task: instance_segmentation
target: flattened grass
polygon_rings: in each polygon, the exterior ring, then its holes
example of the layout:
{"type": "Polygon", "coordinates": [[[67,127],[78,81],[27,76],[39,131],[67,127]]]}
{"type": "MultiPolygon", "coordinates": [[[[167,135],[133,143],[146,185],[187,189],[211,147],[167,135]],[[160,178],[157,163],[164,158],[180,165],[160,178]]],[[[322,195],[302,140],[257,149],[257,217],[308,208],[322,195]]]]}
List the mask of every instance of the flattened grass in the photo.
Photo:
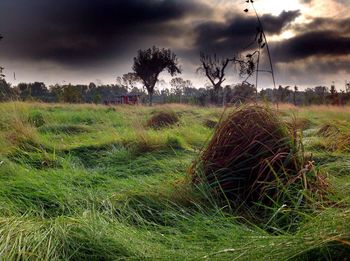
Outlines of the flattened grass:
{"type": "MultiPolygon", "coordinates": [[[[203,145],[212,135],[214,131],[202,125],[206,119],[219,119],[222,109],[189,107],[182,105],[170,105],[165,108],[175,111],[180,117],[179,126],[157,130],[142,127],[155,109],[163,111],[164,107],[111,107],[91,105],[56,105],[20,103],[0,103],[0,112],[3,119],[0,126],[0,256],[5,260],[185,260],[211,259],[216,260],[261,260],[265,259],[282,260],[294,259],[303,260],[343,258],[347,251],[350,238],[349,220],[350,214],[350,172],[348,161],[349,154],[345,151],[320,150],[306,140],[305,149],[315,155],[315,166],[329,173],[332,188],[336,193],[332,205],[319,206],[312,211],[305,213],[295,231],[271,230],[274,222],[266,223],[269,230],[251,223],[243,216],[230,213],[210,200],[202,191],[191,187],[186,175],[187,169],[203,145]],[[28,122],[29,116],[39,110],[45,121],[40,128],[28,122]],[[46,159],[54,160],[54,164],[47,164],[46,159]]],[[[322,125],[334,120],[343,126],[344,133],[350,121],[350,110],[346,108],[291,108],[298,111],[298,117],[308,119],[312,124],[304,131],[309,139],[320,140],[317,131],[322,125]]],[[[287,214],[291,209],[287,206],[279,211],[287,214]]]]}

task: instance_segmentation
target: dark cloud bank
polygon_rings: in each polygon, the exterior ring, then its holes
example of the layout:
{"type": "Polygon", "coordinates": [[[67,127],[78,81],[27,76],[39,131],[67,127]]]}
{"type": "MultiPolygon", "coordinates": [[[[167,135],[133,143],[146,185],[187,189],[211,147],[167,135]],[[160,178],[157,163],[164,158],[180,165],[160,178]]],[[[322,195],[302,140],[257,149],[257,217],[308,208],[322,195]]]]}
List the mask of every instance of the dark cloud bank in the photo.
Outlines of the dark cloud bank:
{"type": "MultiPolygon", "coordinates": [[[[182,59],[194,64],[197,60],[200,51],[215,53],[224,56],[231,56],[235,53],[243,50],[255,37],[257,22],[255,18],[242,13],[238,14],[227,12],[225,21],[218,22],[212,18],[214,10],[199,0],[186,1],[182,0],[161,1],[157,0],[130,0],[126,1],[118,0],[114,1],[110,0],[37,0],[33,1],[23,0],[0,0],[0,31],[5,37],[0,49],[0,55],[5,60],[13,60],[33,62],[42,61],[48,61],[72,68],[77,67],[91,67],[101,64],[106,64],[117,59],[121,61],[131,60],[137,49],[148,47],[153,44],[170,47],[180,54],[182,59]],[[172,40],[183,39],[183,46],[172,46],[172,40]]],[[[279,16],[265,15],[261,17],[268,35],[277,35],[287,28],[297,31],[296,36],[289,39],[271,43],[273,58],[279,64],[289,63],[316,56],[325,59],[339,59],[339,57],[349,57],[350,49],[350,19],[335,19],[319,18],[308,24],[291,25],[300,14],[299,10],[286,12],[282,12],[279,16]]],[[[337,62],[338,70],[349,70],[349,64],[343,60],[337,62]]],[[[327,65],[323,66],[318,65],[314,68],[327,69],[327,65]]]]}
{"type": "Polygon", "coordinates": [[[9,41],[5,55],[32,60],[43,59],[69,64],[73,63],[92,62],[114,56],[124,55],[129,50],[131,45],[136,47],[151,37],[157,39],[166,38],[175,33],[182,34],[182,28],[166,24],[172,21],[177,21],[193,15],[206,15],[210,10],[204,5],[188,1],[127,0],[123,1],[97,0],[93,1],[85,0],[37,0],[33,1],[19,0],[2,0],[0,4],[0,29],[9,41]]]}
{"type": "MultiPolygon", "coordinates": [[[[233,14],[224,22],[217,22],[211,21],[203,23],[196,27],[195,30],[197,36],[196,41],[196,48],[210,53],[219,53],[224,56],[231,55],[236,52],[239,52],[246,49],[245,47],[254,40],[258,25],[256,17],[233,14]]],[[[291,11],[287,12],[282,12],[279,16],[263,15],[261,19],[264,25],[264,28],[267,34],[280,34],[285,27],[297,17],[299,16],[300,12],[298,11],[291,11]]]]}

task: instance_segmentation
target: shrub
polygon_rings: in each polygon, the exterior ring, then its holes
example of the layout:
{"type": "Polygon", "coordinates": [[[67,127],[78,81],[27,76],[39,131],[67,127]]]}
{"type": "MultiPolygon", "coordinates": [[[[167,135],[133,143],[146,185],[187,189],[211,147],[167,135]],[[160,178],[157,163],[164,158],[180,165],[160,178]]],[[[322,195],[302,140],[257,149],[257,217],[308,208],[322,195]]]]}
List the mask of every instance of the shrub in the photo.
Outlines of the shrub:
{"type": "Polygon", "coordinates": [[[152,128],[157,129],[170,126],[175,124],[179,122],[179,118],[175,112],[171,111],[164,111],[162,112],[156,112],[147,122],[147,127],[151,127],[152,128]]]}

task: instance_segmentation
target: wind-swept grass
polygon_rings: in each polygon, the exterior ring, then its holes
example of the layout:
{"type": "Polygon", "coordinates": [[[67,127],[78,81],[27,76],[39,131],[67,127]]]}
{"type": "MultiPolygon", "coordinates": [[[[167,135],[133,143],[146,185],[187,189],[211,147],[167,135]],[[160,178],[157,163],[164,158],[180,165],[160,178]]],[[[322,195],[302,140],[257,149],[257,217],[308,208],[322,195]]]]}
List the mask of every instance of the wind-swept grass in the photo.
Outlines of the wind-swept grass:
{"type": "Polygon", "coordinates": [[[219,120],[221,109],[189,107],[180,104],[164,107],[111,107],[91,105],[57,105],[18,103],[0,103],[1,120],[0,128],[0,259],[9,260],[216,260],[341,260],[346,258],[349,251],[350,229],[350,174],[349,153],[345,150],[330,150],[318,131],[323,125],[333,122],[345,134],[350,127],[350,110],[346,108],[282,108],[281,120],[291,122],[293,114],[307,124],[303,125],[305,153],[313,154],[314,167],[328,176],[330,199],[322,204],[316,204],[308,209],[299,209],[298,215],[303,217],[294,221],[294,230],[273,229],[279,218],[296,211],[289,205],[274,209],[269,218],[258,224],[242,213],[228,210],[226,206],[218,204],[198,187],[192,186],[187,173],[189,167],[201,149],[213,135],[214,130],[203,125],[206,120],[219,120]],[[155,111],[174,111],[179,118],[179,123],[161,129],[145,128],[147,121],[155,111]],[[40,125],[33,123],[33,118],[42,119],[40,125]]]}

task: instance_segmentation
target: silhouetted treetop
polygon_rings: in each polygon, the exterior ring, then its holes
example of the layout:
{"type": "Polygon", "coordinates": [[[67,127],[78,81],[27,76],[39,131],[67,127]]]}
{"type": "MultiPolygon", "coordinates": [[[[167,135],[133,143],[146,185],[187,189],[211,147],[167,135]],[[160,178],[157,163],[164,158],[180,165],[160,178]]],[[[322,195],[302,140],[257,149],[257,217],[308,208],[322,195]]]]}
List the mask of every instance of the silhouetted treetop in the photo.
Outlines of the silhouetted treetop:
{"type": "Polygon", "coordinates": [[[211,83],[216,91],[221,87],[222,83],[226,80],[225,77],[225,71],[231,60],[227,58],[220,58],[216,56],[218,55],[210,55],[202,53],[200,54],[200,58],[201,66],[196,70],[203,73],[204,73],[211,83]]]}
{"type": "Polygon", "coordinates": [[[137,76],[141,79],[149,94],[150,101],[150,105],[152,105],[152,98],[155,86],[158,80],[159,74],[165,70],[172,76],[181,73],[181,69],[178,64],[178,60],[176,55],[169,49],[163,48],[154,47],[144,50],[139,50],[136,57],[134,58],[134,62],[133,69],[137,76]]]}

